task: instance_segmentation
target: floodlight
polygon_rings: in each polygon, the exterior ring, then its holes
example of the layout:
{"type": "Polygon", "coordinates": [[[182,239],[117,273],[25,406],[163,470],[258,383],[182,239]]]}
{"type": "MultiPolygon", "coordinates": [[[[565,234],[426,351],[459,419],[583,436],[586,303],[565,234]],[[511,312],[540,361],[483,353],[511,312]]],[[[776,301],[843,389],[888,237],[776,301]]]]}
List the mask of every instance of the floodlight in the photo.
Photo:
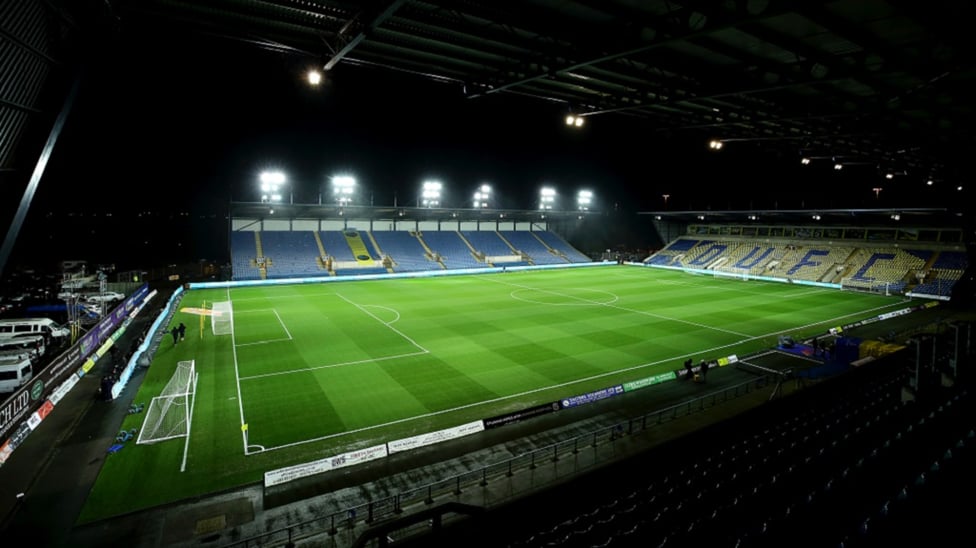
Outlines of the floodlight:
{"type": "Polygon", "coordinates": [[[473,199],[473,208],[488,208],[492,190],[489,184],[482,184],[474,194],[473,199]]]}
{"type": "Polygon", "coordinates": [[[710,140],[709,143],[709,148],[715,150],[720,150],[724,145],[723,141],[717,140],[710,140]]]}
{"type": "Polygon", "coordinates": [[[801,159],[801,164],[806,165],[810,164],[811,160],[810,158],[805,157],[801,159]]]}
{"type": "Polygon", "coordinates": [[[567,126],[576,127],[582,127],[584,123],[584,120],[582,116],[572,115],[574,114],[570,114],[565,117],[565,122],[567,126]]]}
{"type": "Polygon", "coordinates": [[[842,170],[843,166],[843,165],[839,163],[835,163],[834,168],[834,170],[842,170]]]}
{"type": "Polygon", "coordinates": [[[422,188],[422,205],[425,207],[437,207],[440,205],[441,191],[443,187],[441,182],[433,180],[423,181],[422,188]]]}
{"type": "Polygon", "coordinates": [[[261,183],[260,187],[262,192],[261,200],[263,202],[274,201],[272,202],[281,201],[281,195],[279,192],[280,187],[286,183],[286,176],[281,171],[266,171],[261,173],[259,178],[261,183]]]}
{"type": "Polygon", "coordinates": [[[316,69],[310,69],[307,74],[307,79],[310,85],[316,86],[320,84],[322,80],[322,73],[316,69]]]}
{"type": "Polygon", "coordinates": [[[355,189],[357,183],[354,177],[347,175],[338,175],[331,178],[333,189],[333,193],[337,203],[341,206],[347,205],[352,201],[355,189]]]}
{"type": "Polygon", "coordinates": [[[586,190],[579,190],[577,197],[577,205],[579,210],[588,210],[592,203],[593,199],[593,195],[592,191],[586,190]]]}
{"type": "Polygon", "coordinates": [[[552,209],[555,201],[556,196],[556,192],[554,188],[550,187],[543,187],[540,191],[540,209],[545,210],[552,209]]]}

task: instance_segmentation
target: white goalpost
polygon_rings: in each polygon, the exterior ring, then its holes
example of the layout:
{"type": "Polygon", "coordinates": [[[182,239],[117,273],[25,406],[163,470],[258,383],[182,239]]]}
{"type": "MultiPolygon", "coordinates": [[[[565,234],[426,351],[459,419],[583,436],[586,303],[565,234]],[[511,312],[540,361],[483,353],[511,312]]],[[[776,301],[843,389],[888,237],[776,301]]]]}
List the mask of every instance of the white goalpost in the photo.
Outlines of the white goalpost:
{"type": "Polygon", "coordinates": [[[880,294],[887,296],[891,296],[891,283],[886,281],[878,281],[870,279],[848,277],[842,279],[840,285],[842,290],[866,292],[880,294]]]}
{"type": "Polygon", "coordinates": [[[144,422],[137,439],[137,444],[150,444],[181,437],[186,438],[183,461],[181,471],[185,470],[187,450],[191,424],[194,398],[198,375],[195,369],[195,360],[179,361],[173,375],[158,396],[153,398],[149,405],[144,422]]]}
{"type": "Polygon", "coordinates": [[[211,322],[214,335],[228,335],[233,333],[233,311],[231,301],[214,301],[211,311],[211,322]]]}

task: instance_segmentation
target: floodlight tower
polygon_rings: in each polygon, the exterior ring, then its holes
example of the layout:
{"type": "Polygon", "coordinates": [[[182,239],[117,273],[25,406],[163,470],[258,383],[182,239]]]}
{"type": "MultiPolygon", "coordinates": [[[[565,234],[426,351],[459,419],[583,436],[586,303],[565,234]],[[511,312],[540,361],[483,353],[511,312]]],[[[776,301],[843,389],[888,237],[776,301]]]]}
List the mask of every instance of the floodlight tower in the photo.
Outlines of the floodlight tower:
{"type": "Polygon", "coordinates": [[[592,191],[588,190],[580,190],[577,195],[577,207],[579,211],[588,211],[592,205],[593,201],[593,195],[592,191]]]}
{"type": "Polygon", "coordinates": [[[353,199],[357,182],[354,177],[347,175],[340,175],[338,176],[333,176],[331,180],[334,198],[336,203],[341,207],[350,204],[353,199]]]}
{"type": "Polygon", "coordinates": [[[489,207],[492,194],[491,186],[487,184],[482,184],[474,194],[473,199],[473,207],[477,209],[483,209],[489,207]]]}
{"type": "Polygon", "coordinates": [[[261,203],[278,203],[282,201],[281,189],[286,182],[286,178],[285,174],[279,171],[266,171],[261,173],[260,177],[261,199],[261,203]]]}
{"type": "Polygon", "coordinates": [[[422,183],[421,204],[424,207],[429,208],[440,207],[441,195],[443,187],[442,183],[438,181],[429,180],[422,183]]]}
{"type": "Polygon", "coordinates": [[[556,198],[556,190],[551,187],[543,187],[540,191],[540,196],[539,209],[544,211],[554,209],[556,198]]]}

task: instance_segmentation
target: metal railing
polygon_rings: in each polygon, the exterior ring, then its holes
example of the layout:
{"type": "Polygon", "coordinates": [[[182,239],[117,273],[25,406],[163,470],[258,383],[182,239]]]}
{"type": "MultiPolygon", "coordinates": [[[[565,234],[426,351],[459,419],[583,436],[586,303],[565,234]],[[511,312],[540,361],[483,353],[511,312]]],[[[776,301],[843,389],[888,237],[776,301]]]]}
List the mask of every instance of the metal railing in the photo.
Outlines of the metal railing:
{"type": "MultiPolygon", "coordinates": [[[[613,446],[619,440],[634,437],[676,419],[706,410],[773,384],[779,379],[770,375],[760,375],[753,379],[719,390],[545,446],[502,461],[418,487],[404,490],[390,496],[343,509],[224,545],[231,547],[291,546],[298,540],[324,535],[335,537],[342,531],[350,531],[362,525],[367,537],[369,528],[401,516],[411,506],[426,507],[435,503],[457,501],[473,488],[481,488],[479,498],[482,506],[488,506],[516,498],[565,480],[567,476],[620,458],[623,454],[614,450],[600,452],[600,448],[613,446]],[[490,500],[485,496],[484,488],[493,482],[510,478],[523,471],[534,470],[544,465],[552,465],[570,457],[576,459],[569,474],[554,474],[548,481],[510,482],[510,489],[506,494],[490,500]],[[580,463],[579,455],[587,450],[592,456],[590,461],[580,463]]],[[[421,529],[429,531],[429,524],[425,520],[421,523],[408,524],[397,532],[401,538],[421,529]]],[[[388,540],[385,529],[382,539],[374,539],[378,544],[357,543],[358,546],[385,546],[388,540]]],[[[337,541],[329,545],[340,546],[337,541]]]]}

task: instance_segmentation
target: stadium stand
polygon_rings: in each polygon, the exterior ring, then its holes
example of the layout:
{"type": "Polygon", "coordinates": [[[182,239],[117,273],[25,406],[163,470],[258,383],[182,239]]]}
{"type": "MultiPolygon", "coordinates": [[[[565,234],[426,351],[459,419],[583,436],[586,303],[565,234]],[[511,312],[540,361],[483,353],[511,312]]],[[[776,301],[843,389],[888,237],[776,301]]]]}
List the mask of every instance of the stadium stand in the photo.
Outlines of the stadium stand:
{"type": "Polygon", "coordinates": [[[508,241],[511,246],[528,256],[532,264],[538,265],[549,264],[563,264],[569,262],[567,258],[556,253],[549,247],[537,236],[535,232],[527,231],[499,231],[500,235],[508,241]]]}
{"type": "Polygon", "coordinates": [[[393,263],[393,269],[397,272],[406,272],[430,270],[438,270],[444,268],[441,264],[431,258],[427,257],[427,252],[413,233],[404,231],[375,231],[371,233],[385,255],[389,257],[393,263]]]}
{"type": "Polygon", "coordinates": [[[317,263],[318,251],[312,231],[261,231],[261,238],[264,256],[270,260],[270,264],[267,268],[267,278],[271,279],[280,278],[289,278],[299,276],[314,276],[326,274],[325,270],[317,263]]]}
{"type": "Polygon", "coordinates": [[[805,241],[799,244],[786,241],[771,244],[766,240],[736,239],[716,241],[680,237],[642,261],[648,266],[673,266],[730,272],[744,271],[749,275],[804,281],[835,284],[846,289],[886,292],[892,294],[909,292],[914,295],[948,297],[968,266],[967,256],[965,252],[924,248],[921,243],[912,248],[880,247],[873,243],[863,247],[855,247],[849,242],[839,245],[826,242],[805,241]]]}
{"type": "Polygon", "coordinates": [[[261,273],[257,266],[255,260],[257,256],[257,249],[255,245],[255,237],[253,232],[247,231],[237,231],[231,233],[231,257],[234,280],[255,280],[261,278],[261,273]]]}
{"type": "Polygon", "coordinates": [[[566,258],[568,262],[579,263],[592,262],[592,259],[575,248],[559,235],[551,231],[533,231],[533,234],[537,235],[542,242],[559,255],[566,258]]]}
{"type": "Polygon", "coordinates": [[[329,230],[331,231],[320,231],[319,234],[326,254],[337,261],[352,262],[356,260],[343,232],[344,231],[329,230]]]}
{"type": "Polygon", "coordinates": [[[681,238],[677,238],[671,242],[665,247],[644,260],[645,264],[668,266],[673,264],[683,258],[685,254],[697,245],[699,241],[695,239],[681,238]]]}
{"type": "Polygon", "coordinates": [[[973,393],[967,385],[942,385],[932,377],[914,398],[903,397],[911,367],[878,361],[736,417],[534,497],[514,502],[497,512],[423,538],[408,546],[600,547],[691,546],[764,547],[785,546],[885,546],[906,541],[938,546],[966,530],[965,507],[947,500],[956,489],[972,490],[976,476],[971,470],[976,442],[973,393]],[[519,519],[526,515],[540,516],[535,520],[519,519]]]}
{"type": "Polygon", "coordinates": [[[524,260],[518,250],[512,248],[507,241],[503,239],[499,233],[494,231],[460,231],[461,236],[466,240],[471,247],[475,249],[478,255],[483,258],[486,265],[491,266],[507,266],[528,265],[528,261],[524,260]]]}
{"type": "Polygon", "coordinates": [[[449,269],[477,268],[487,266],[475,257],[474,252],[467,245],[458,232],[454,231],[424,231],[420,236],[426,245],[445,266],[449,269]]]}

